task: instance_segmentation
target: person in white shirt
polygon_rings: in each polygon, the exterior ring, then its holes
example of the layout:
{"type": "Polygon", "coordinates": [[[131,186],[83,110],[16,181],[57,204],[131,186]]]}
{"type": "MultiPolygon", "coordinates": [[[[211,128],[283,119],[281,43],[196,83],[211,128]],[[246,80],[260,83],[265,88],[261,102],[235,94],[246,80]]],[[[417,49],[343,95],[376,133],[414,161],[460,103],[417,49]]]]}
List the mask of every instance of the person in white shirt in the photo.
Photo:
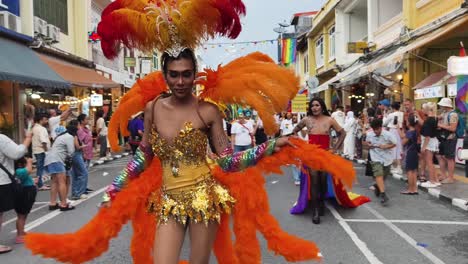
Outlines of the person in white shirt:
{"type": "Polygon", "coordinates": [[[335,112],[332,113],[331,116],[340,126],[340,127],[344,127],[345,123],[345,113],[343,111],[343,107],[341,106],[337,106],[335,112]]]}
{"type": "Polygon", "coordinates": [[[370,148],[371,165],[376,184],[374,185],[375,189],[374,189],[376,196],[380,197],[381,204],[386,205],[389,199],[386,195],[384,181],[387,176],[390,176],[390,168],[393,162],[393,157],[394,157],[392,149],[396,146],[397,140],[392,133],[386,130],[382,129],[382,119],[374,119],[371,123],[371,127],[373,131],[367,133],[366,140],[363,144],[370,148]]]}
{"type": "Polygon", "coordinates": [[[280,129],[280,133],[282,137],[283,136],[291,134],[294,128],[293,126],[292,117],[292,113],[288,112],[285,117],[286,118],[281,121],[280,129]]]}
{"type": "Polygon", "coordinates": [[[246,121],[243,113],[240,113],[238,117],[240,118],[232,124],[231,131],[231,141],[232,149],[236,152],[243,151],[248,149],[255,145],[255,140],[253,136],[254,129],[252,123],[246,121]]]}
{"type": "MultiPolygon", "coordinates": [[[[339,126],[343,128],[345,124],[346,115],[345,115],[343,106],[337,106],[335,111],[331,114],[331,118],[335,120],[338,124],[339,126]]],[[[338,133],[333,129],[332,128],[331,135],[334,143],[334,145],[339,137],[338,133]]],[[[338,150],[339,152],[343,152],[344,145],[343,143],[343,147],[338,150]]]]}
{"type": "MultiPolygon", "coordinates": [[[[7,173],[4,169],[0,169],[0,229],[2,225],[3,213],[10,210],[14,208],[14,195],[10,177],[9,174],[13,175],[15,171],[14,166],[14,160],[17,160],[24,156],[27,152],[27,150],[32,140],[32,136],[31,132],[28,132],[22,144],[18,145],[5,135],[0,134],[0,164],[9,172],[7,173]]],[[[8,246],[0,245],[0,254],[9,252],[13,249],[8,246]]]]}
{"type": "Polygon", "coordinates": [[[44,160],[47,152],[50,148],[51,144],[49,137],[49,133],[45,127],[48,123],[48,118],[46,114],[37,114],[34,119],[35,123],[32,129],[32,153],[36,160],[36,166],[37,184],[38,190],[50,190],[50,186],[44,185],[43,181],[44,167],[44,160]]]}
{"type": "Polygon", "coordinates": [[[394,167],[392,168],[392,172],[398,174],[402,175],[403,172],[401,167],[402,151],[403,147],[400,135],[400,130],[403,129],[404,117],[404,113],[400,109],[400,102],[394,102],[391,106],[392,112],[387,115],[387,116],[383,118],[383,126],[389,129],[390,132],[394,135],[397,140],[396,146],[393,150],[394,160],[394,167]]]}
{"type": "Polygon", "coordinates": [[[57,135],[56,136],[55,130],[60,124],[60,122],[67,120],[67,119],[71,114],[72,113],[71,109],[65,110],[61,115],[57,115],[57,113],[55,109],[49,109],[49,118],[48,122],[49,126],[49,134],[53,141],[57,135]]]}
{"type": "Polygon", "coordinates": [[[107,134],[108,130],[105,122],[104,115],[104,111],[102,110],[98,110],[96,114],[97,118],[98,118],[96,122],[96,131],[98,135],[98,141],[100,145],[100,157],[106,157],[107,153],[107,134]]]}
{"type": "Polygon", "coordinates": [[[346,133],[346,136],[344,142],[343,155],[344,153],[345,157],[351,160],[354,160],[355,156],[356,144],[356,137],[358,122],[355,118],[354,116],[354,112],[352,111],[348,111],[347,114],[345,122],[344,127],[343,127],[346,133]]]}

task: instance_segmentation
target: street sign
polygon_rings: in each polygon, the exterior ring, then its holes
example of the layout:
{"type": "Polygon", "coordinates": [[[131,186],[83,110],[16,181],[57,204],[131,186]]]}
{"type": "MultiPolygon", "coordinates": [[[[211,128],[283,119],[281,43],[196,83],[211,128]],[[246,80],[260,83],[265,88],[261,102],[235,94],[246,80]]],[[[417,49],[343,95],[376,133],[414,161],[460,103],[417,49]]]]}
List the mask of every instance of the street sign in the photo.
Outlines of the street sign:
{"type": "Polygon", "coordinates": [[[307,95],[305,94],[298,94],[291,102],[291,112],[296,113],[308,112],[307,111],[307,95]]]}
{"type": "Polygon", "coordinates": [[[90,106],[92,107],[96,107],[103,106],[103,96],[100,94],[91,94],[90,99],[90,106]]]}
{"type": "Polygon", "coordinates": [[[134,57],[125,57],[124,60],[124,66],[127,67],[135,67],[136,65],[136,58],[134,57]]]}
{"type": "Polygon", "coordinates": [[[366,49],[367,50],[372,51],[370,50],[375,50],[376,46],[369,47],[367,42],[348,42],[348,46],[347,44],[348,49],[348,53],[364,53],[366,49]]]}

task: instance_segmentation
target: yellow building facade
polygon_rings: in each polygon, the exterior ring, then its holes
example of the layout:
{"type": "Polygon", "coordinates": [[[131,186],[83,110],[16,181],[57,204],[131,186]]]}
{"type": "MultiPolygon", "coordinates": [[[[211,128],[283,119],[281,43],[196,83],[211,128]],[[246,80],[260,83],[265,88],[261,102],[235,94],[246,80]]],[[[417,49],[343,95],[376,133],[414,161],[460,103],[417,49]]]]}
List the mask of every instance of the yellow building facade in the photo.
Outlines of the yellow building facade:
{"type": "MultiPolygon", "coordinates": [[[[339,1],[340,0],[329,0],[315,16],[313,19],[313,28],[307,33],[308,43],[308,47],[307,51],[308,59],[309,78],[314,77],[318,79],[320,85],[336,75],[337,71],[336,64],[336,47],[335,12],[334,8],[339,1]]],[[[315,96],[321,97],[326,102],[327,106],[331,106],[331,89],[316,92],[312,89],[311,93],[315,96]]]]}

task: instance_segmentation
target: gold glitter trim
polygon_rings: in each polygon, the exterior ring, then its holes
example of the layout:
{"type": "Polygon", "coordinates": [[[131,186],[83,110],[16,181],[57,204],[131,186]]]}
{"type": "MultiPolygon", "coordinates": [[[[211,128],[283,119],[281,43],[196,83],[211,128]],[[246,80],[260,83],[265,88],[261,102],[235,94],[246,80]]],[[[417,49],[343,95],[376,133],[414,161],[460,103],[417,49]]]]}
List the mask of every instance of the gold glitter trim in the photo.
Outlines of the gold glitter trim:
{"type": "Polygon", "coordinates": [[[230,214],[236,200],[229,194],[228,190],[215,181],[210,175],[202,181],[188,188],[184,188],[180,190],[165,191],[159,190],[152,193],[148,201],[148,212],[156,214],[158,217],[159,224],[165,224],[170,218],[174,218],[178,222],[184,225],[189,221],[208,224],[211,221],[216,221],[219,223],[222,213],[226,213],[230,214]]]}
{"type": "Polygon", "coordinates": [[[173,176],[177,177],[179,173],[179,168],[181,164],[186,165],[199,165],[206,162],[205,158],[206,158],[208,139],[205,133],[199,129],[194,129],[191,122],[185,122],[184,127],[174,139],[173,144],[169,144],[164,138],[160,137],[159,133],[153,128],[151,132],[150,142],[152,146],[153,153],[159,157],[163,165],[170,165],[171,167],[173,176]]]}

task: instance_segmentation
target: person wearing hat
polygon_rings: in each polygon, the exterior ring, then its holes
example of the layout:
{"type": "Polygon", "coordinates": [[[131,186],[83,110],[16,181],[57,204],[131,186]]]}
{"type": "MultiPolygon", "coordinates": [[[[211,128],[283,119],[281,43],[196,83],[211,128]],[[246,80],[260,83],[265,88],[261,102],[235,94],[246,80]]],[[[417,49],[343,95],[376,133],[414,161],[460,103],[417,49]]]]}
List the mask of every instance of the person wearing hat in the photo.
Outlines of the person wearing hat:
{"type": "Polygon", "coordinates": [[[382,119],[387,116],[387,111],[390,106],[390,101],[388,99],[384,99],[380,101],[379,101],[376,113],[376,117],[380,119],[382,119]]]}
{"type": "Polygon", "coordinates": [[[456,131],[457,126],[459,121],[457,113],[453,111],[453,106],[451,98],[442,98],[438,104],[441,110],[441,114],[439,117],[437,128],[440,129],[440,135],[439,155],[437,155],[440,167],[440,171],[443,179],[440,183],[448,184],[454,182],[455,156],[457,140],[456,131]]]}

